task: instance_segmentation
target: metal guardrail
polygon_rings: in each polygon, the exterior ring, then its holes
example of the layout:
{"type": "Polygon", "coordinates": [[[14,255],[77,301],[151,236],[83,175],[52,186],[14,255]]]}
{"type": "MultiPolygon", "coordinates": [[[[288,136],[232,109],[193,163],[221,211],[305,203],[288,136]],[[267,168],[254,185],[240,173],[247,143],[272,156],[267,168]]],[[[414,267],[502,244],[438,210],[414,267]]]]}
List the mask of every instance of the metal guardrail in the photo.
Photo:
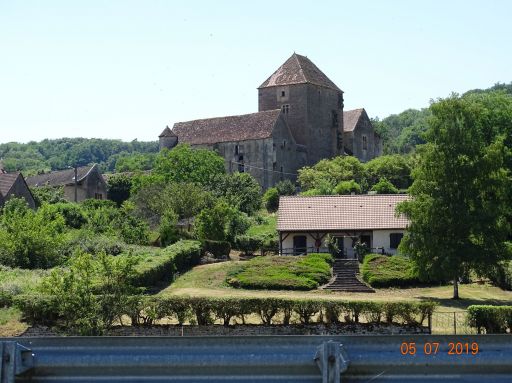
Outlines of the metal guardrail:
{"type": "Polygon", "coordinates": [[[266,336],[232,337],[73,337],[0,339],[1,352],[0,375],[2,383],[23,382],[195,382],[289,382],[312,383],[413,381],[418,382],[446,381],[485,382],[512,382],[512,335],[436,336],[404,335],[400,336],[266,336]],[[478,349],[475,354],[475,343],[478,349]]]}

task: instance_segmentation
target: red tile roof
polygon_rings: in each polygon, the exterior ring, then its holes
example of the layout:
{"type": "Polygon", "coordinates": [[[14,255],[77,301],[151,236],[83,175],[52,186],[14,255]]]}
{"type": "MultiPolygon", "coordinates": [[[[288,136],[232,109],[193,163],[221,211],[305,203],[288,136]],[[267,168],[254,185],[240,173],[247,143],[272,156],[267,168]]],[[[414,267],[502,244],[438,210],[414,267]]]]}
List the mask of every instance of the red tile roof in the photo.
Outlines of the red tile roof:
{"type": "Polygon", "coordinates": [[[177,135],[180,143],[199,144],[212,144],[220,142],[240,141],[258,139],[262,139],[270,137],[281,112],[280,109],[272,110],[243,115],[222,117],[181,122],[175,123],[172,132],[177,135]]]}
{"type": "Polygon", "coordinates": [[[282,65],[266,80],[261,84],[259,88],[289,85],[305,83],[309,83],[333,89],[337,91],[342,92],[313,62],[306,57],[295,53],[282,65]]]}
{"type": "Polygon", "coordinates": [[[335,196],[321,196],[307,197],[297,196],[281,197],[279,203],[277,231],[314,231],[323,230],[327,231],[346,230],[398,229],[405,229],[409,221],[403,216],[395,217],[395,209],[397,204],[408,199],[408,195],[401,194],[393,195],[357,195],[335,196]]]}
{"type": "Polygon", "coordinates": [[[0,194],[6,197],[8,193],[14,184],[18,177],[20,173],[19,172],[11,173],[4,173],[0,172],[0,194]]]}

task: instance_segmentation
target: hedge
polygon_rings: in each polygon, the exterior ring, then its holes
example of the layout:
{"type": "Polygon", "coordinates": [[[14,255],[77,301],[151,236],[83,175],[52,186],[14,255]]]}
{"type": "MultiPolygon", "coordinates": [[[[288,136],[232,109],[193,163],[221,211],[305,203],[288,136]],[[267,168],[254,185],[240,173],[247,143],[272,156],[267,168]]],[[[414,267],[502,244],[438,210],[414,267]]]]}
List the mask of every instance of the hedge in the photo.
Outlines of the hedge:
{"type": "Polygon", "coordinates": [[[398,255],[392,256],[388,256],[376,254],[367,254],[364,259],[361,270],[362,278],[373,287],[402,287],[420,285],[420,280],[418,274],[412,261],[408,257],[398,255]]]}
{"type": "MultiPolygon", "coordinates": [[[[432,314],[437,304],[433,302],[395,302],[349,301],[314,299],[264,298],[243,298],[237,297],[221,298],[172,296],[174,297],[150,296],[136,296],[129,299],[119,316],[126,315],[132,319],[132,325],[148,325],[163,319],[176,321],[180,324],[187,322],[191,324],[208,325],[220,320],[223,325],[230,325],[233,318],[238,318],[244,323],[248,315],[256,315],[263,325],[299,323],[303,324],[320,323],[358,323],[363,320],[368,323],[393,323],[404,325],[421,326],[428,316],[432,314]]],[[[23,311],[24,319],[31,323],[42,323],[48,325],[55,325],[66,321],[57,311],[54,297],[22,295],[15,297],[15,305],[23,311]]]]}
{"type": "Polygon", "coordinates": [[[252,235],[244,234],[236,237],[233,244],[233,248],[242,251],[246,254],[253,253],[260,251],[265,252],[271,252],[278,253],[278,242],[277,238],[273,235],[264,234],[262,235],[252,235]]]}
{"type": "Polygon", "coordinates": [[[137,286],[153,286],[158,282],[163,280],[170,279],[178,272],[182,273],[199,263],[202,251],[202,247],[200,241],[182,240],[163,249],[158,253],[144,258],[136,267],[137,276],[135,277],[134,284],[137,286]]]}
{"type": "Polygon", "coordinates": [[[503,306],[481,305],[473,305],[468,307],[467,311],[468,311],[467,321],[470,326],[476,328],[479,334],[484,330],[486,334],[501,333],[506,333],[507,331],[512,334],[512,306],[503,306]]]}
{"type": "Polygon", "coordinates": [[[229,242],[225,241],[204,240],[203,247],[204,252],[208,252],[214,255],[215,258],[220,258],[225,256],[229,256],[231,250],[231,246],[229,242]]]}

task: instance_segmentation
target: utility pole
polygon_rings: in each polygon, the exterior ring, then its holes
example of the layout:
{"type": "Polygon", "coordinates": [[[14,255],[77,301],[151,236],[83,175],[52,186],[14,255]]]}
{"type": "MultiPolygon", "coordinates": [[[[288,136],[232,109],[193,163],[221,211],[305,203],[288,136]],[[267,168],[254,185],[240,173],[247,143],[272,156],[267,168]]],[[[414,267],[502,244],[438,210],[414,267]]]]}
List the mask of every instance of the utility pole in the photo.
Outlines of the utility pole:
{"type": "Polygon", "coordinates": [[[75,165],[74,165],[74,202],[77,203],[78,201],[78,197],[77,193],[78,189],[77,170],[77,166],[75,165]]]}

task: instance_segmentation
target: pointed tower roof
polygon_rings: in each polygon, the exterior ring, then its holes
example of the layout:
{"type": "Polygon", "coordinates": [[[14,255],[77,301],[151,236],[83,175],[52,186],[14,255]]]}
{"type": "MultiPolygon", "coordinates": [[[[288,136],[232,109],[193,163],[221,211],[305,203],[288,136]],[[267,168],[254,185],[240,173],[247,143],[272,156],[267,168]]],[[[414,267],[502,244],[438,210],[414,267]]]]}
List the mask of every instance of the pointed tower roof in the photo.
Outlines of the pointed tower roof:
{"type": "Polygon", "coordinates": [[[177,137],[177,135],[173,133],[171,129],[167,126],[166,127],[159,136],[160,137],[177,137]]]}
{"type": "Polygon", "coordinates": [[[344,111],[343,114],[344,131],[353,131],[356,127],[360,119],[363,114],[367,114],[364,108],[360,108],[354,110],[344,111]]]}
{"type": "Polygon", "coordinates": [[[303,56],[293,53],[293,55],[282,65],[265,81],[258,87],[261,88],[305,83],[309,83],[333,89],[337,91],[342,92],[314,63],[305,56],[303,56]]]}

